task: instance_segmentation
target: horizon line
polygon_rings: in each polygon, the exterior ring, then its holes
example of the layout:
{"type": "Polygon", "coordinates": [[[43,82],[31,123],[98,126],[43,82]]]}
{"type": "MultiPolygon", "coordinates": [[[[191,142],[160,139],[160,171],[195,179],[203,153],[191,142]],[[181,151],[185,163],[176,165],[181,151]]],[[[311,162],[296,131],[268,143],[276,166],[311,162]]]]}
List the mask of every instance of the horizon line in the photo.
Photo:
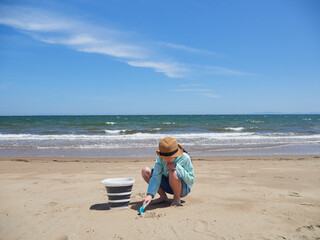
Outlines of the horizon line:
{"type": "Polygon", "coordinates": [[[194,115],[320,115],[320,112],[299,113],[295,113],[271,112],[263,112],[259,113],[188,113],[180,114],[182,113],[172,114],[26,114],[8,115],[4,115],[0,114],[0,117],[27,117],[56,116],[143,116],[147,115],[156,116],[164,116],[162,115],[171,116],[194,115]]]}

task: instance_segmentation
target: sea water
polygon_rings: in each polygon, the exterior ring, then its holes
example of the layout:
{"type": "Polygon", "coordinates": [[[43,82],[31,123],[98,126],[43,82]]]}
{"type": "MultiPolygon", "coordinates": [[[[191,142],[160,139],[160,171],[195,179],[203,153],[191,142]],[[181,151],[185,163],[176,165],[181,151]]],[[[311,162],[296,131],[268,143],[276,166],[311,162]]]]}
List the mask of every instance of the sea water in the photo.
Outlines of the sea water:
{"type": "Polygon", "coordinates": [[[61,157],[154,157],[158,143],[164,136],[171,136],[177,138],[178,142],[193,156],[221,156],[244,155],[315,155],[320,154],[320,115],[273,115],[140,115],[58,116],[0,116],[0,156],[29,156],[38,157],[42,156],[61,157]]]}

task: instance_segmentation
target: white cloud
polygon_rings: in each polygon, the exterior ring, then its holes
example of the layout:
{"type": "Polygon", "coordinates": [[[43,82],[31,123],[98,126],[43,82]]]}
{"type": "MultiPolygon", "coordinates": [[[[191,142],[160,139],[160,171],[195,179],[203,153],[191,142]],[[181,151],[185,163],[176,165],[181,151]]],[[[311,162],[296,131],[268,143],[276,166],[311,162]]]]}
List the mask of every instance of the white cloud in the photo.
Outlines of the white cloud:
{"type": "Polygon", "coordinates": [[[226,75],[243,76],[255,75],[257,74],[251,73],[240,71],[230,69],[216,66],[205,66],[204,68],[207,72],[211,74],[226,75]]]}
{"type": "Polygon", "coordinates": [[[118,60],[125,62],[131,66],[150,68],[162,73],[169,77],[175,78],[182,77],[185,69],[178,64],[162,60],[152,54],[152,49],[147,48],[122,39],[122,35],[128,35],[125,33],[111,29],[98,27],[79,21],[71,20],[62,16],[53,15],[49,13],[35,9],[20,7],[15,7],[0,5],[0,24],[6,25],[23,31],[40,41],[52,44],[62,44],[82,52],[103,54],[118,58],[118,60]]]}
{"type": "Polygon", "coordinates": [[[218,98],[221,96],[211,93],[201,93],[201,95],[206,97],[213,98],[218,98]]]}
{"type": "Polygon", "coordinates": [[[159,44],[167,47],[199,54],[216,54],[213,52],[194,48],[183,45],[162,42],[157,44],[135,41],[131,34],[106,27],[103,27],[72,19],[45,11],[37,9],[24,7],[0,5],[0,24],[12,27],[22,31],[23,33],[27,34],[40,41],[52,44],[59,44],[67,46],[77,51],[102,54],[114,57],[119,61],[124,62],[133,67],[140,67],[153,69],[155,72],[159,72],[171,78],[181,78],[193,74],[198,75],[202,73],[243,76],[241,75],[252,75],[252,74],[221,67],[185,64],[172,60],[166,60],[171,56],[161,57],[163,53],[160,54],[159,44]]]}
{"type": "Polygon", "coordinates": [[[84,35],[83,34],[77,35],[76,34],[69,37],[59,38],[60,37],[51,38],[33,36],[44,42],[52,44],[59,44],[66,45],[75,49],[79,51],[90,53],[96,53],[108,55],[119,58],[140,59],[147,57],[144,50],[140,47],[124,43],[116,42],[113,40],[101,38],[93,37],[88,34],[84,35]]]}
{"type": "Polygon", "coordinates": [[[183,76],[183,72],[184,73],[188,70],[180,66],[176,63],[164,62],[144,61],[129,61],[127,62],[130,66],[139,67],[145,67],[154,69],[156,72],[160,72],[163,73],[169,77],[178,78],[183,76]]]}
{"type": "Polygon", "coordinates": [[[69,38],[60,38],[62,39],[56,38],[41,38],[40,40],[48,43],[55,44],[75,45],[90,44],[98,44],[102,42],[101,40],[93,38],[93,37],[85,35],[76,35],[69,38]]]}
{"type": "Polygon", "coordinates": [[[200,49],[194,48],[188,46],[175,44],[171,43],[164,42],[160,42],[157,44],[162,45],[171,48],[176,49],[193,53],[209,55],[216,55],[216,53],[214,52],[200,49]]]}
{"type": "Polygon", "coordinates": [[[37,9],[25,7],[0,5],[0,24],[6,25],[11,27],[29,31],[49,32],[54,31],[60,31],[74,28],[74,23],[71,21],[66,22],[66,21],[60,18],[54,17],[48,12],[45,12],[37,9]]]}

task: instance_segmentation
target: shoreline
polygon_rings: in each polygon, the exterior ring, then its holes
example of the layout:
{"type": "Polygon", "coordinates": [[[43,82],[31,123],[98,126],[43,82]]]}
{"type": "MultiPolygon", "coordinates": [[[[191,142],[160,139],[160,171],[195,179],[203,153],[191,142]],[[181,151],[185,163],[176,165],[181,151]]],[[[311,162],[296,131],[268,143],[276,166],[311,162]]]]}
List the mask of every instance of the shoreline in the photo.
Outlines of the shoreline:
{"type": "MultiPolygon", "coordinates": [[[[44,158],[49,157],[56,158],[54,157],[77,158],[144,158],[151,158],[155,157],[156,143],[154,147],[134,148],[95,149],[61,149],[59,148],[55,149],[11,148],[4,148],[0,149],[0,157],[33,157],[44,158]]],[[[205,157],[209,158],[214,157],[219,157],[256,156],[307,156],[320,155],[320,144],[317,142],[312,144],[301,144],[273,145],[261,147],[257,147],[249,148],[246,146],[235,148],[229,148],[223,149],[219,147],[208,147],[204,148],[197,146],[189,147],[191,146],[182,146],[186,149],[190,156],[205,157]]]]}
{"type": "Polygon", "coordinates": [[[192,157],[195,173],[195,183],[189,195],[183,198],[183,207],[173,208],[165,203],[148,207],[142,216],[137,215],[148,186],[139,175],[143,167],[154,165],[155,158],[128,159],[124,158],[66,158],[0,157],[0,186],[2,194],[0,200],[0,236],[4,239],[51,239],[55,240],[96,239],[138,239],[147,240],[152,236],[161,240],[164,235],[166,239],[299,239],[318,239],[320,234],[320,155],[313,156],[280,156],[192,157]],[[109,210],[108,200],[105,188],[100,182],[103,178],[130,177],[135,178],[128,210],[109,210]]]}
{"type": "MultiPolygon", "coordinates": [[[[86,157],[81,158],[75,157],[22,157],[0,157],[0,161],[32,162],[82,162],[105,163],[124,163],[129,162],[127,163],[138,162],[144,162],[155,161],[156,155],[154,158],[148,157],[138,158],[134,157],[122,158],[124,157],[116,158],[110,157],[98,158],[94,157],[90,158],[86,157]]],[[[265,155],[249,155],[247,156],[195,156],[191,157],[192,161],[210,161],[208,162],[217,161],[245,161],[249,160],[282,161],[289,161],[293,160],[295,161],[300,160],[298,161],[307,160],[320,160],[320,155],[265,155]]]]}

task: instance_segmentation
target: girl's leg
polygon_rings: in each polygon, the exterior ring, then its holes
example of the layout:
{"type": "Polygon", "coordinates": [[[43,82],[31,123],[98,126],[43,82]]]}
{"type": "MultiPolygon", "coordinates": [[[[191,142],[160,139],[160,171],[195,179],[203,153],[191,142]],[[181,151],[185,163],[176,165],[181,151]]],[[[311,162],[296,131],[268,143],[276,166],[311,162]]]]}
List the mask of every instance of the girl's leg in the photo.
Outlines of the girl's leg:
{"type": "MultiPolygon", "coordinates": [[[[159,186],[158,193],[161,196],[158,199],[154,200],[152,200],[150,204],[155,204],[164,202],[168,202],[168,198],[164,190],[160,187],[159,186]]],[[[152,176],[152,174],[151,169],[148,167],[144,167],[141,172],[141,174],[144,180],[145,180],[148,184],[150,180],[152,176]]]]}
{"type": "Polygon", "coordinates": [[[174,193],[174,197],[171,206],[181,206],[180,196],[181,190],[181,185],[182,185],[180,181],[177,173],[176,170],[171,170],[169,173],[169,183],[174,193]]]}

